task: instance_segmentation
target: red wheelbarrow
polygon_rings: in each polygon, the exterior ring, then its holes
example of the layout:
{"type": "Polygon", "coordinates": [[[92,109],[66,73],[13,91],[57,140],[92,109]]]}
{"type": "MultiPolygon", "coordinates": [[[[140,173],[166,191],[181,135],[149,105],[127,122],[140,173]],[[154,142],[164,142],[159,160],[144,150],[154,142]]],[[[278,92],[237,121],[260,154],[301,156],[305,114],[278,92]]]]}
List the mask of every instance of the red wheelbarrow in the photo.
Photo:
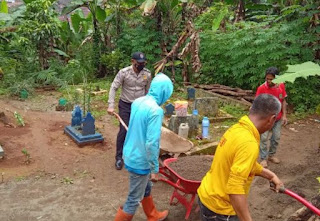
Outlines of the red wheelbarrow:
{"type": "Polygon", "coordinates": [[[170,201],[170,205],[174,205],[178,203],[179,202],[186,208],[186,213],[185,217],[186,221],[188,219],[192,209],[193,205],[197,192],[197,190],[200,185],[201,181],[197,181],[189,180],[185,179],[179,175],[171,168],[170,168],[169,164],[177,160],[177,158],[170,158],[163,161],[163,166],[159,168],[159,172],[165,177],[161,177],[159,180],[164,182],[174,187],[175,188],[172,194],[170,201]],[[174,203],[172,202],[175,198],[179,201],[178,202],[174,203]]]}

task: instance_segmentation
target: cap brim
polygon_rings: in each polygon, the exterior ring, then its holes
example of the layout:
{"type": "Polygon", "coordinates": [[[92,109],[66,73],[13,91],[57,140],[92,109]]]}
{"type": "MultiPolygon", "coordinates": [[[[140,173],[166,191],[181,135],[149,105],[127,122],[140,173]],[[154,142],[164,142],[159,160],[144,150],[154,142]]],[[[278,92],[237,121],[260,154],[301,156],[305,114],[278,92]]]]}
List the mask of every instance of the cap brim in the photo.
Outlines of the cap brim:
{"type": "Polygon", "coordinates": [[[140,63],[141,62],[145,62],[147,60],[145,59],[136,59],[136,61],[140,63]]]}

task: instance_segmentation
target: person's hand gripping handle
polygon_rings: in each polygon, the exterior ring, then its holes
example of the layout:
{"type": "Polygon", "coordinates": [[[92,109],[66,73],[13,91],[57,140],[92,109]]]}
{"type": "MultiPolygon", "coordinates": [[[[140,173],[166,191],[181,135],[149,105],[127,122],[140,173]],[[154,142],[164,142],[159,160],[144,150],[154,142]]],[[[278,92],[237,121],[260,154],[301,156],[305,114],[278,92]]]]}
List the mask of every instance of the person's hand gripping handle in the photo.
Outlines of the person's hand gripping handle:
{"type": "Polygon", "coordinates": [[[275,184],[277,183],[273,182],[273,180],[270,180],[270,189],[278,193],[278,192],[283,193],[285,192],[285,188],[283,183],[282,182],[275,184]]]}

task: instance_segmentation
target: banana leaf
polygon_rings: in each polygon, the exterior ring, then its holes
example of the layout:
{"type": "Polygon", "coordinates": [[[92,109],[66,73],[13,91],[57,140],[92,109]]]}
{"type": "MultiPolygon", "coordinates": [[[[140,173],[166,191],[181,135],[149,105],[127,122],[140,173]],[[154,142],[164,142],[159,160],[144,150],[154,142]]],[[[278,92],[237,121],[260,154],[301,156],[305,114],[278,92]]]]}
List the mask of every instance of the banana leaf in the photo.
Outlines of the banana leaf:
{"type": "Polygon", "coordinates": [[[287,65],[288,69],[287,70],[283,75],[277,76],[276,77],[273,81],[275,83],[291,82],[292,84],[297,78],[301,77],[306,78],[310,76],[316,76],[316,75],[320,76],[320,66],[317,64],[309,61],[301,64],[293,65],[287,65]]]}

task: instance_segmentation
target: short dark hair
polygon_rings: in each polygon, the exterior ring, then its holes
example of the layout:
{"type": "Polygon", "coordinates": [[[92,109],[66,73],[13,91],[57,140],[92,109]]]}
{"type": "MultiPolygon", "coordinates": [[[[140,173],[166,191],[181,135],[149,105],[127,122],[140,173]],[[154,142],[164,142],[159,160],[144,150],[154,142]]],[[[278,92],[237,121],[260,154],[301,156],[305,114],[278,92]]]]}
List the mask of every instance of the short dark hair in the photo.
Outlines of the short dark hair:
{"type": "Polygon", "coordinates": [[[270,74],[274,76],[278,75],[279,73],[279,71],[277,67],[271,67],[267,68],[267,69],[265,73],[265,77],[267,74],[270,74]]]}
{"type": "Polygon", "coordinates": [[[274,96],[269,94],[261,94],[255,98],[252,105],[250,109],[250,114],[257,115],[261,117],[259,118],[266,118],[272,115],[277,115],[280,113],[281,109],[281,104],[279,100],[274,96]]]}

